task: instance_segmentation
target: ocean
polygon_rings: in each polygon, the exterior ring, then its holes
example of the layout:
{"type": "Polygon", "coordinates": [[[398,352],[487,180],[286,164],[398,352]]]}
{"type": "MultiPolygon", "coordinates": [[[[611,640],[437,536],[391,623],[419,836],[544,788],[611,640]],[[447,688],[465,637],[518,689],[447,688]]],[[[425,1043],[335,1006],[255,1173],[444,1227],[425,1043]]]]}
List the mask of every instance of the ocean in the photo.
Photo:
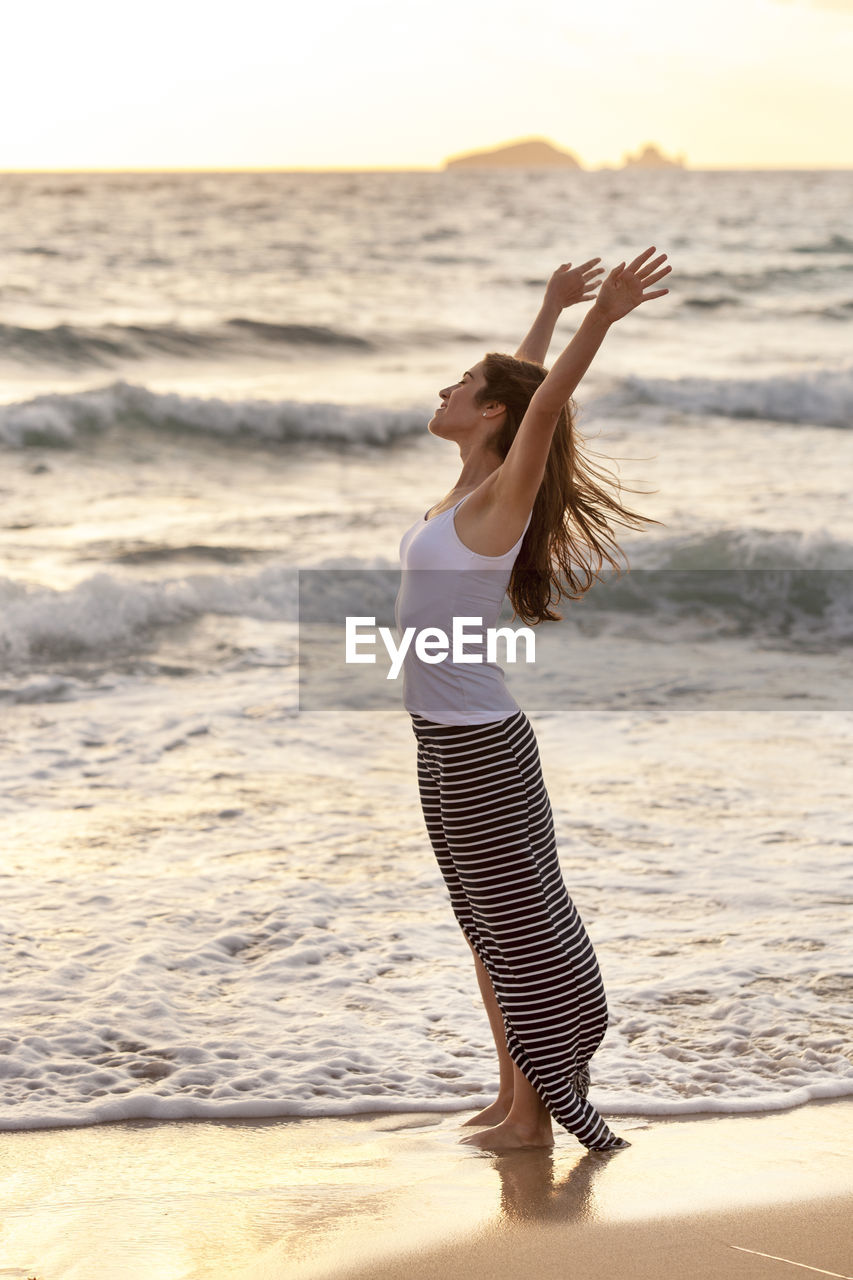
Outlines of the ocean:
{"type": "MultiPolygon", "coordinates": [[[[0,1129],[31,1129],[139,1118],[302,1116],[478,1108],[493,1099],[497,1076],[489,1026],[418,808],[413,734],[396,685],[377,667],[365,684],[342,666],[333,639],[345,600],[382,620],[393,609],[399,536],[455,484],[458,453],[425,431],[439,392],[488,350],[514,350],[535,314],[546,279],[558,263],[601,255],[608,266],[654,244],[671,255],[670,295],[619,322],[578,392],[580,428],[593,450],[615,461],[637,508],[661,523],[623,537],[632,572],[602,584],[539,630],[537,664],[507,674],[538,735],[567,884],[598,950],[612,1023],[593,1065],[592,1099],[610,1116],[771,1110],[853,1093],[851,738],[853,734],[853,347],[853,173],[650,172],[8,174],[0,182],[0,755],[4,990],[0,1045],[0,1129]]],[[[581,318],[577,307],[562,316],[551,358],[581,318]]]]}

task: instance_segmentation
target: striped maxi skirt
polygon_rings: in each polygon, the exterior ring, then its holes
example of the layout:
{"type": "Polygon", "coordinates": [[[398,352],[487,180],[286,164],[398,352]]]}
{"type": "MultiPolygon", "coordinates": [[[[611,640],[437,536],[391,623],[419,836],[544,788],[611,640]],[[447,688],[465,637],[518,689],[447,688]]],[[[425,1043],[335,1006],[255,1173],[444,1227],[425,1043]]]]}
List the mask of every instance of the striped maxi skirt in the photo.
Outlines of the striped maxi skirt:
{"type": "Polygon", "coordinates": [[[420,796],[428,834],[450,894],[451,905],[462,930],[488,972],[504,1022],[509,1056],[537,1091],[553,1118],[589,1149],[606,1150],[626,1145],[609,1128],[586,1096],[589,1079],[588,1064],[607,1030],[607,1007],[599,968],[590,939],[567,891],[559,865],[551,809],[540,766],[537,743],[527,716],[520,710],[505,721],[457,726],[439,725],[413,714],[420,796]]]}

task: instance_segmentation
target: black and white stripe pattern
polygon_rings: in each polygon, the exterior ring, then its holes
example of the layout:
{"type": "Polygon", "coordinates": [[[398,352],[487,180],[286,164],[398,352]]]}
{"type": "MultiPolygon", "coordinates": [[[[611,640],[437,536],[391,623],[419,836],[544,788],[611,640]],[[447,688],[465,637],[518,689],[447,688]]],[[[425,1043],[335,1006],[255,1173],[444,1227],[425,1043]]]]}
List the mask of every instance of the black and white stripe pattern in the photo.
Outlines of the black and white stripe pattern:
{"type": "Polygon", "coordinates": [[[550,802],[543,781],[535,736],[523,710],[503,721],[476,725],[440,726],[414,714],[412,718],[417,744],[418,781],[426,825],[458,922],[490,976],[503,1017],[510,1056],[542,1098],[553,1118],[589,1148],[603,1150],[625,1145],[610,1129],[586,1096],[589,1061],[604,1037],[608,1011],[599,968],[589,937],[567,891],[558,860],[550,802]]]}

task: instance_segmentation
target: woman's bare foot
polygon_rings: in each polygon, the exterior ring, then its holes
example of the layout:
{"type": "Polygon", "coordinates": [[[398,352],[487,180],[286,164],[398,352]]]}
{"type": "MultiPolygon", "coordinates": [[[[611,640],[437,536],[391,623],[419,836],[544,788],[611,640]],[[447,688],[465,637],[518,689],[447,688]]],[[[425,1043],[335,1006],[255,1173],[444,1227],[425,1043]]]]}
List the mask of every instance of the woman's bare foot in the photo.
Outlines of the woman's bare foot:
{"type": "Polygon", "coordinates": [[[509,1114],[512,1104],[512,1096],[507,1101],[499,1097],[496,1101],[468,1120],[463,1122],[463,1126],[494,1126],[504,1121],[509,1114]]]}
{"type": "Polygon", "coordinates": [[[508,1120],[482,1133],[475,1134],[462,1138],[461,1142],[487,1150],[498,1152],[535,1147],[550,1147],[555,1145],[549,1117],[546,1121],[530,1126],[508,1120]]]}

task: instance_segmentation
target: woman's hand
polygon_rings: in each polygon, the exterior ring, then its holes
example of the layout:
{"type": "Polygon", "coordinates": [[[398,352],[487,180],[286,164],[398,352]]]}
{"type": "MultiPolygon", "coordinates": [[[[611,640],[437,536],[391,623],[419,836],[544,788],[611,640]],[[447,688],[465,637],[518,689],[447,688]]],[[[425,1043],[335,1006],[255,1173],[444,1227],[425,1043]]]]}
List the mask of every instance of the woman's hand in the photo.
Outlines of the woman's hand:
{"type": "Polygon", "coordinates": [[[516,359],[529,360],[541,364],[545,362],[556,324],[563,309],[578,302],[593,300],[604,268],[596,268],[601,258],[595,258],[575,268],[569,263],[563,264],[554,271],[547,284],[541,308],[531,328],[523,340],[516,354],[516,359]]]}
{"type": "Polygon", "coordinates": [[[655,249],[653,245],[627,265],[623,262],[613,269],[601,284],[593,310],[610,324],[623,317],[642,303],[667,294],[669,289],[648,290],[672,270],[670,266],[661,267],[668,255],[662,254],[648,262],[655,249]]]}
{"type": "Polygon", "coordinates": [[[670,267],[661,265],[667,257],[663,254],[650,261],[656,250],[652,246],[628,265],[622,263],[611,271],[599,288],[598,295],[569,344],[560,355],[534,393],[506,457],[496,473],[495,493],[507,508],[531,510],[543,478],[555,428],[560,414],[581,381],[604,341],[611,324],[644,302],[666,294],[668,289],[650,290],[652,286],[670,272],[670,267]]]}
{"type": "Polygon", "coordinates": [[[597,257],[579,266],[573,268],[571,263],[561,264],[551,276],[546,287],[545,296],[546,303],[563,309],[579,302],[593,300],[600,281],[596,278],[603,274],[603,268],[596,268],[601,259],[597,257]]]}

